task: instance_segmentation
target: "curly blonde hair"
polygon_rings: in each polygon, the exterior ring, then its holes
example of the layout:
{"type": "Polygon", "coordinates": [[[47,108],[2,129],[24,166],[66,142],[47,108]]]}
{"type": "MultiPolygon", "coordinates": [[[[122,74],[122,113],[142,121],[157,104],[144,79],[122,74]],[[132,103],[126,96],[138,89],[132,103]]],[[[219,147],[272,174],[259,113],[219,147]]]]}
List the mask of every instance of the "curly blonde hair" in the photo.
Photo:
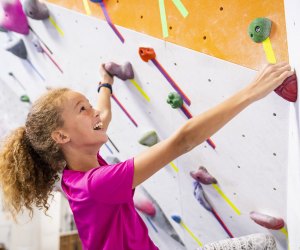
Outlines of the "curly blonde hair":
{"type": "Polygon", "coordinates": [[[20,127],[15,130],[5,139],[0,152],[0,185],[2,189],[4,197],[4,207],[12,216],[16,220],[17,214],[25,209],[28,209],[32,218],[34,205],[46,213],[49,208],[48,199],[53,189],[54,185],[59,179],[59,173],[65,165],[64,155],[56,142],[52,139],[51,134],[54,130],[63,126],[64,122],[62,117],[64,94],[71,89],[65,88],[59,88],[50,90],[38,99],[33,105],[27,117],[25,126],[20,127]]]}

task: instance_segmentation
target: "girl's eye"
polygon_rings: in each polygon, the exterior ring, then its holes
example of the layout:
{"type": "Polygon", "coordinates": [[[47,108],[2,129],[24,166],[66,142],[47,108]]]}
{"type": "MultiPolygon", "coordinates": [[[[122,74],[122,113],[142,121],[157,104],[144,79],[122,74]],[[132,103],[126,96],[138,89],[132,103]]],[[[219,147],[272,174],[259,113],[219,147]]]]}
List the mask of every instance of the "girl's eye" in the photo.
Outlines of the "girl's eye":
{"type": "Polygon", "coordinates": [[[81,112],[85,110],[85,107],[83,105],[80,109],[80,113],[81,112]]]}

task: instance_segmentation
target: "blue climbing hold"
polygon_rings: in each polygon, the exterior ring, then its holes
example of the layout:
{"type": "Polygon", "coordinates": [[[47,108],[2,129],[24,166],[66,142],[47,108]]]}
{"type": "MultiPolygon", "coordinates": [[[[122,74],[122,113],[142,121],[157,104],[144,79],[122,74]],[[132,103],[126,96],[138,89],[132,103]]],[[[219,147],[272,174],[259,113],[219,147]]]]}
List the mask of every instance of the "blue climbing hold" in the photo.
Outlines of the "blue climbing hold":
{"type": "Polygon", "coordinates": [[[179,224],[181,223],[181,217],[177,215],[173,215],[171,216],[174,221],[179,224]]]}

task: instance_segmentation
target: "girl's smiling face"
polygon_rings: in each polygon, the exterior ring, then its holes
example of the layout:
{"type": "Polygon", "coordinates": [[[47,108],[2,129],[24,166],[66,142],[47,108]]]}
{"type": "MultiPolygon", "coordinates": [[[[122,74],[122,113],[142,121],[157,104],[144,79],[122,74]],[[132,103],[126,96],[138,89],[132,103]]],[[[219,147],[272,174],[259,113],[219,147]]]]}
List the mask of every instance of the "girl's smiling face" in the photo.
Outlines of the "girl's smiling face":
{"type": "Polygon", "coordinates": [[[102,128],[102,124],[100,115],[100,111],[94,109],[87,98],[83,95],[77,92],[69,91],[64,95],[65,99],[63,107],[62,117],[64,121],[64,126],[60,130],[64,141],[62,144],[66,143],[74,148],[82,149],[97,146],[98,150],[108,139],[106,132],[106,130],[102,128]]]}

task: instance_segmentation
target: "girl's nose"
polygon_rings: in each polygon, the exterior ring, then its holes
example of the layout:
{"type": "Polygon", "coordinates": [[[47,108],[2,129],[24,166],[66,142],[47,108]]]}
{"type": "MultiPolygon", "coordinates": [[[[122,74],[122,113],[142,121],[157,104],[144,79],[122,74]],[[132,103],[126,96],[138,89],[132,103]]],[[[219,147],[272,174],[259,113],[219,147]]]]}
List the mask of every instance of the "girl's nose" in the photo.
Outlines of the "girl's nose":
{"type": "Polygon", "coordinates": [[[100,111],[95,109],[94,110],[95,117],[99,117],[100,115],[100,111]]]}

